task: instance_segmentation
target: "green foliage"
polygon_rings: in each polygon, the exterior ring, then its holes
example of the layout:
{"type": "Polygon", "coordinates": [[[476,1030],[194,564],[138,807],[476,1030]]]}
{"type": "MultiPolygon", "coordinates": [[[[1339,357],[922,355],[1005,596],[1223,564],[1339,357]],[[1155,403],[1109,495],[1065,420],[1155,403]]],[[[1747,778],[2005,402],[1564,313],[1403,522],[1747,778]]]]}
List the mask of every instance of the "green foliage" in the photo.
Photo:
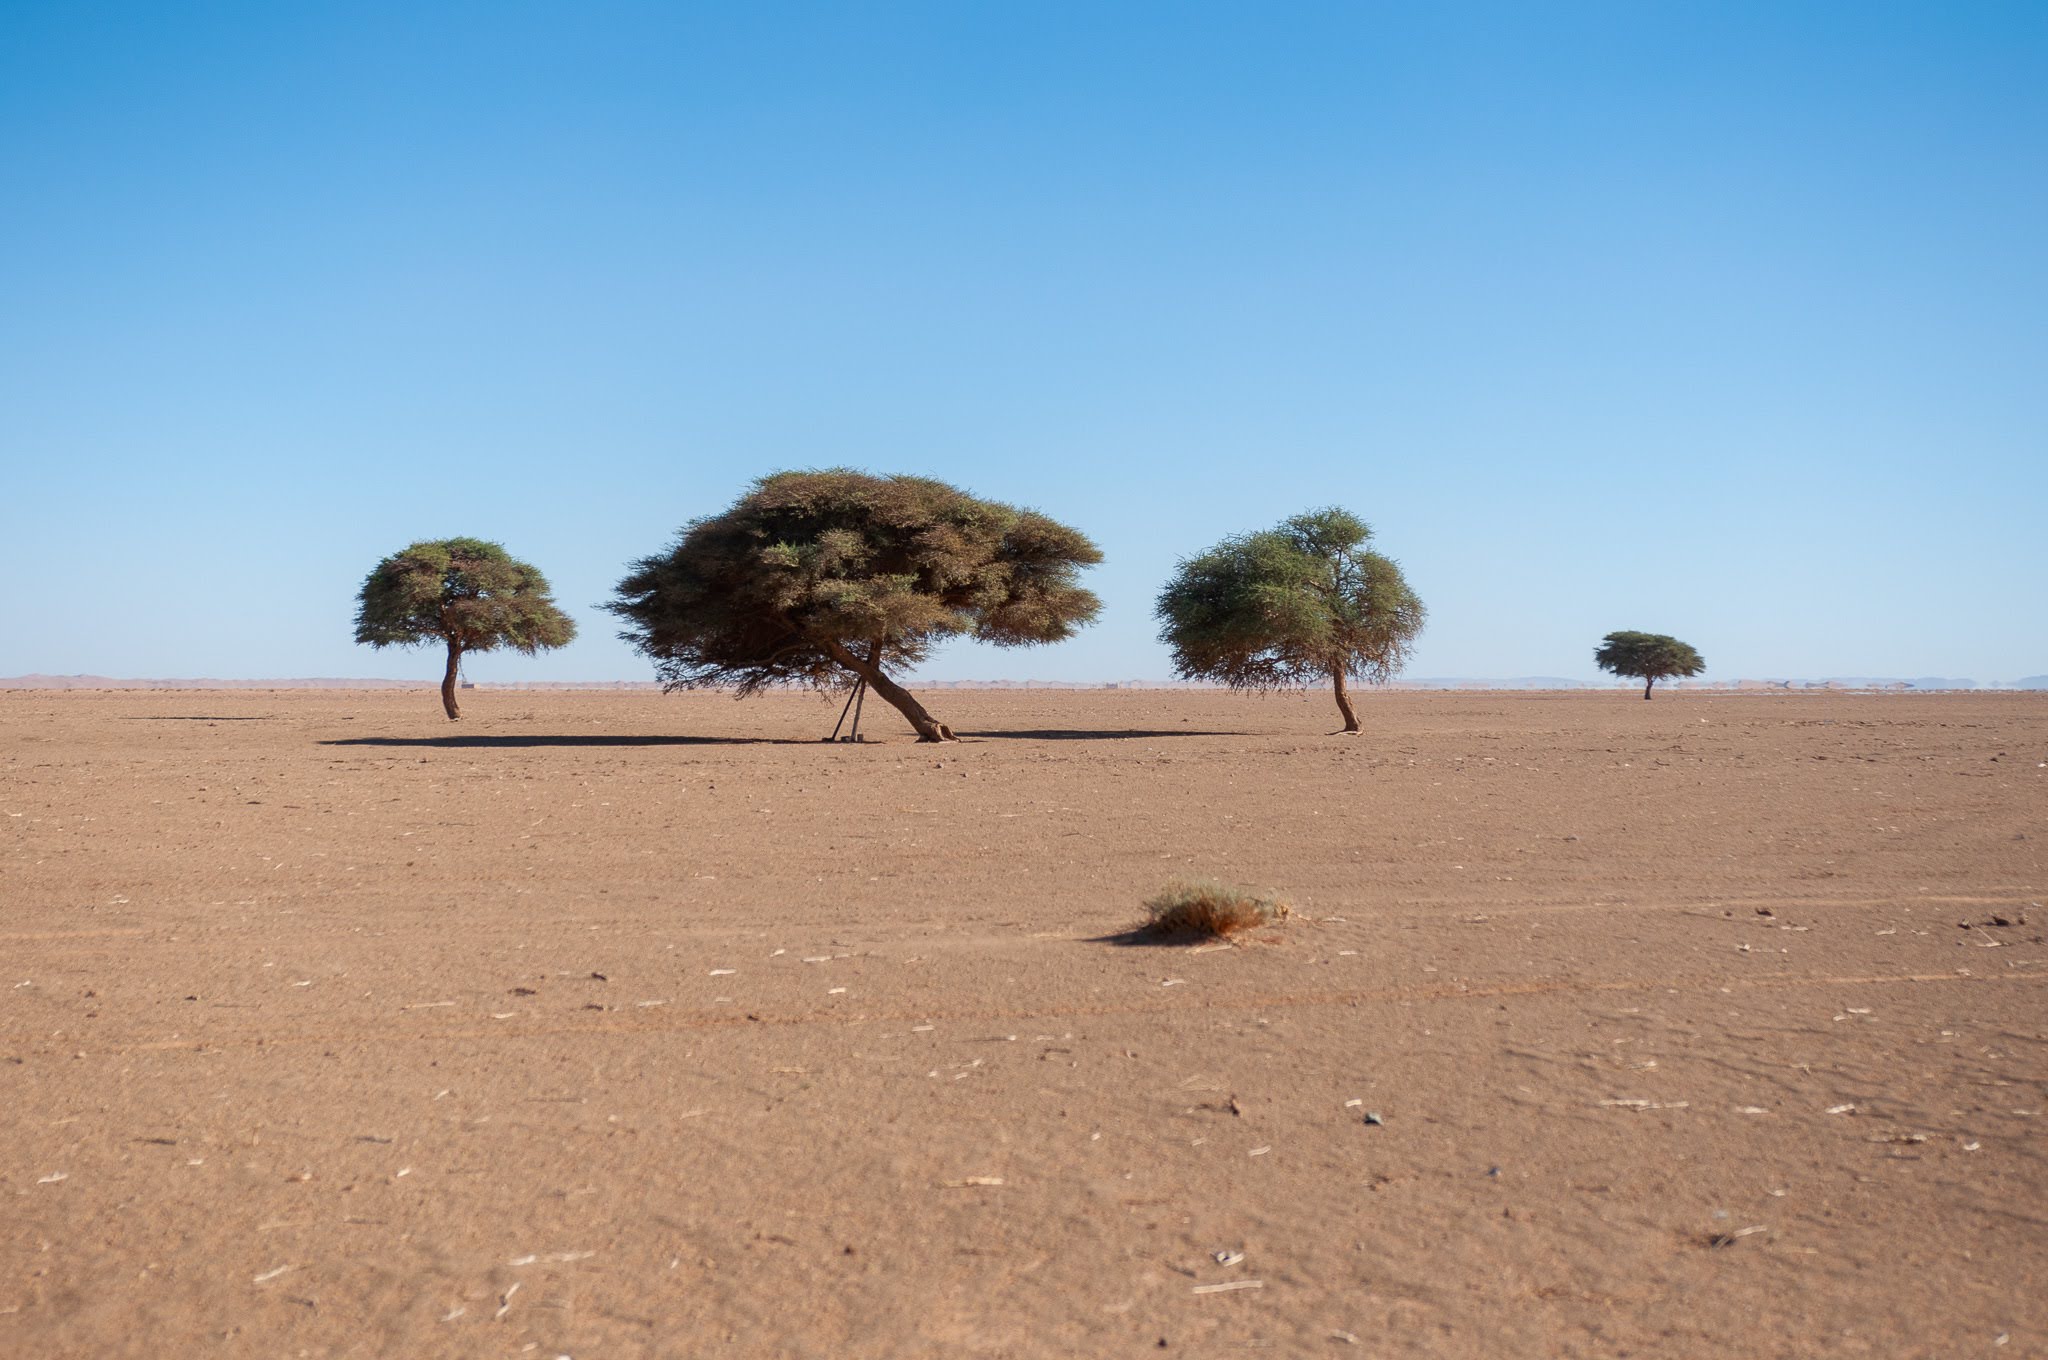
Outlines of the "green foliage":
{"type": "Polygon", "coordinates": [[[1401,669],[1425,620],[1425,609],[1394,561],[1367,548],[1370,527],[1347,511],[1331,508],[1295,516],[1274,529],[1229,538],[1199,556],[1184,560],[1156,602],[1161,641],[1170,646],[1177,673],[1184,678],[1218,680],[1233,688],[1265,689],[1298,685],[1342,675],[1382,683],[1401,669]]]}
{"type": "Polygon", "coordinates": [[[1624,630],[1608,633],[1596,650],[1595,661],[1601,668],[1619,676],[1642,679],[1651,685],[1662,678],[1696,676],[1706,665],[1695,649],[1671,636],[1624,630]]]}
{"type": "Polygon", "coordinates": [[[356,642],[376,647],[446,642],[465,652],[509,647],[529,655],[565,645],[575,636],[575,623],[555,605],[547,582],[538,570],[511,557],[499,544],[469,538],[418,542],[380,562],[362,584],[356,621],[356,642]]]}
{"type": "Polygon", "coordinates": [[[729,510],[688,524],[670,550],[635,563],[607,607],[629,625],[619,635],[654,660],[657,674],[669,688],[730,684],[743,694],[786,682],[827,688],[846,677],[833,651],[881,645],[884,660],[915,664],[939,641],[960,634],[1005,647],[1059,641],[1094,619],[1100,604],[1076,582],[1080,568],[1102,560],[1099,550],[1081,533],[1037,513],[977,498],[935,480],[832,469],[778,473],[762,478],[729,510]]]}

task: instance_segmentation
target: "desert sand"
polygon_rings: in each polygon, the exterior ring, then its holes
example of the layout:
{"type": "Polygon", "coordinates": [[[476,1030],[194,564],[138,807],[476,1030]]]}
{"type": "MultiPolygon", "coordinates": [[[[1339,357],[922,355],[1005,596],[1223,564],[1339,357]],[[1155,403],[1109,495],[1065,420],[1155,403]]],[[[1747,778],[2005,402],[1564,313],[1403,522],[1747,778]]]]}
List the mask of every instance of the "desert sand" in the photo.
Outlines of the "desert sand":
{"type": "Polygon", "coordinates": [[[837,705],[803,696],[473,693],[452,725],[429,692],[8,693],[0,705],[0,1356],[471,1356],[1943,1356],[2048,1354],[2048,695],[1368,694],[1363,738],[1338,738],[1326,696],[935,692],[931,707],[968,740],[921,747],[889,710],[869,704],[867,745],[820,745],[837,705]],[[1281,891],[1295,917],[1236,945],[1159,946],[1130,938],[1145,896],[1189,873],[1281,891]]]}

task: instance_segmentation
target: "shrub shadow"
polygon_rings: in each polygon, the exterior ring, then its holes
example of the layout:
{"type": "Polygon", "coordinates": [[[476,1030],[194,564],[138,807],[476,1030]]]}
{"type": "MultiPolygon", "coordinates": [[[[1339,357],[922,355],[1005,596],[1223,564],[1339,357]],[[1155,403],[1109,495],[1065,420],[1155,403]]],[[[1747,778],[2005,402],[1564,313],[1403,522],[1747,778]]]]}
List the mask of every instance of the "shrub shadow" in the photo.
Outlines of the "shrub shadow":
{"type": "Polygon", "coordinates": [[[1103,944],[1127,948],[1169,948],[1193,946],[1218,942],[1219,937],[1191,931],[1175,932],[1163,932],[1144,925],[1132,929],[1101,936],[1085,938],[1080,942],[1090,944],[1103,944]]]}

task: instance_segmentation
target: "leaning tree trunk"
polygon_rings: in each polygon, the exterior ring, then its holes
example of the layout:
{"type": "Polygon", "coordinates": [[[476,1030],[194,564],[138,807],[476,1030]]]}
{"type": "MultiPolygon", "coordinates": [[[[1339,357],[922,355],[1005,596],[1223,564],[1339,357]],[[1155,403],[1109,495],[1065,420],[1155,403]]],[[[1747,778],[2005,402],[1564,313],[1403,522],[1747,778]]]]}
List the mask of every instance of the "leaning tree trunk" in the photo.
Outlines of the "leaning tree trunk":
{"type": "Polygon", "coordinates": [[[1334,696],[1344,720],[1343,731],[1348,734],[1357,734],[1361,729],[1357,715],[1349,696],[1344,669],[1341,664],[1332,668],[1334,696]]]}
{"type": "Polygon", "coordinates": [[[441,687],[442,697],[447,716],[451,721],[461,717],[456,697],[459,663],[462,651],[461,644],[451,638],[448,643],[447,665],[441,687]]]}
{"type": "Polygon", "coordinates": [[[1645,689],[1643,697],[1646,701],[1650,700],[1652,696],[1651,692],[1655,682],[1655,677],[1647,677],[1645,689]]]}
{"type": "Polygon", "coordinates": [[[869,688],[899,711],[919,734],[919,740],[925,742],[956,741],[951,729],[935,720],[915,697],[888,678],[876,662],[864,660],[835,639],[826,642],[828,652],[836,662],[850,670],[866,682],[869,688]]]}

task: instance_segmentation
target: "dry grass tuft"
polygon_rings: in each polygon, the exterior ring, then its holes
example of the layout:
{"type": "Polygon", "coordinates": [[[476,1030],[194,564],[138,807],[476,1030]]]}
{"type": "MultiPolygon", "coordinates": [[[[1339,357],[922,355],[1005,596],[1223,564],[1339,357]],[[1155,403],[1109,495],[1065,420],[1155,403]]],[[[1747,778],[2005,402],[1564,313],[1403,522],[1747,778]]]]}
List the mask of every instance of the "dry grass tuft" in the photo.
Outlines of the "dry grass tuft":
{"type": "Polygon", "coordinates": [[[1149,917],[1142,929],[1148,934],[1170,937],[1199,938],[1223,938],[1286,919],[1292,910],[1285,901],[1210,880],[1176,881],[1145,904],[1149,917]]]}

